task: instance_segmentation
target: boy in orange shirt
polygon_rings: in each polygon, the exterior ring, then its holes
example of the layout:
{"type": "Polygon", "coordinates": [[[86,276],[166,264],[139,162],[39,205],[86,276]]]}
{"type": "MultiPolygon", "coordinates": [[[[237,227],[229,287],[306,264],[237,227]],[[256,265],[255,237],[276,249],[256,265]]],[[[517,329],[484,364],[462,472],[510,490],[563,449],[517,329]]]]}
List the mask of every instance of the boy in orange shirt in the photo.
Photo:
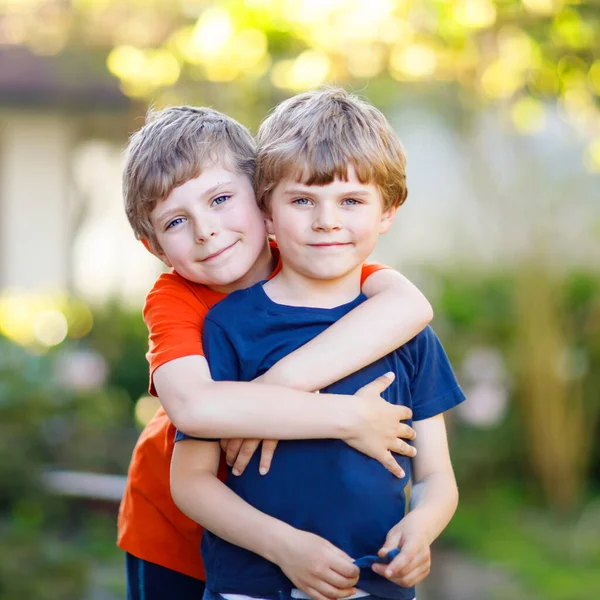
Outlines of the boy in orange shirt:
{"type": "MultiPolygon", "coordinates": [[[[379,396],[391,381],[380,377],[352,396],[310,393],[346,376],[397,348],[422,330],[432,317],[430,305],[417,289],[399,274],[380,265],[364,264],[362,272],[362,291],[370,298],[308,344],[282,360],[256,382],[212,382],[201,340],[203,320],[210,307],[230,292],[271,277],[279,270],[277,245],[268,242],[263,217],[257,205],[253,185],[256,150],[251,134],[240,124],[213,109],[178,107],[150,114],[145,126],[131,138],[124,174],[125,211],[136,234],[172,271],[161,275],[147,297],[143,315],[149,331],[150,392],[160,397],[162,408],[143,431],[133,453],[125,494],[120,508],[118,545],[127,553],[128,598],[149,600],[168,597],[202,597],[204,572],[197,558],[202,528],[179,512],[172,500],[169,487],[169,472],[176,428],[192,436],[232,440],[226,445],[227,459],[241,473],[262,440],[336,438],[377,460],[399,477],[404,475],[390,452],[414,455],[414,449],[400,438],[414,439],[414,430],[400,422],[412,416],[407,408],[388,404],[379,396]]],[[[302,547],[285,550],[299,569],[309,569],[312,558],[302,547]]],[[[260,473],[268,471],[276,442],[263,442],[260,473]]]]}

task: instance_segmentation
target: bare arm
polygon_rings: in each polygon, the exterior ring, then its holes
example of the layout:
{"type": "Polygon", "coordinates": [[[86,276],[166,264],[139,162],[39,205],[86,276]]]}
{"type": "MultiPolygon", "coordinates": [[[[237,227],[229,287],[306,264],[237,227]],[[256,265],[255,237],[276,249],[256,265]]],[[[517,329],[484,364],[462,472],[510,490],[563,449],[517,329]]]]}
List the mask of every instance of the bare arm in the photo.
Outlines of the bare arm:
{"type": "Polygon", "coordinates": [[[282,359],[261,377],[259,381],[309,391],[320,389],[345,377],[393,351],[407,342],[424,329],[434,316],[431,305],[420,291],[407,279],[399,273],[390,269],[382,269],[369,276],[364,282],[362,290],[369,299],[357,307],[308,343],[282,359]],[[332,355],[338,358],[334,361],[329,360],[332,355]]]}
{"type": "Polygon", "coordinates": [[[402,471],[390,452],[407,452],[408,445],[399,438],[412,438],[412,429],[399,421],[410,418],[410,410],[405,407],[391,405],[381,398],[380,394],[392,381],[386,377],[380,377],[351,396],[332,394],[314,394],[265,384],[238,382],[212,382],[206,360],[202,356],[194,355],[170,361],[157,369],[154,374],[154,383],[162,404],[174,425],[188,435],[206,438],[313,439],[332,438],[341,439],[356,449],[379,461],[395,475],[402,476],[402,471]]]}
{"type": "Polygon", "coordinates": [[[414,471],[414,483],[411,494],[411,511],[389,533],[380,554],[384,555],[393,548],[400,548],[401,552],[388,566],[375,564],[372,570],[403,586],[408,587],[415,585],[424,579],[429,572],[431,563],[430,546],[448,524],[455,512],[458,502],[458,491],[449,453],[443,414],[413,423],[417,436],[415,443],[419,452],[413,461],[414,471]]]}
{"type": "Polygon", "coordinates": [[[251,551],[279,566],[295,585],[317,600],[340,598],[353,594],[359,571],[348,555],[318,536],[296,529],[287,524],[261,512],[244,501],[216,477],[220,454],[220,449],[217,443],[186,440],[175,444],[171,466],[171,491],[174,501],[184,513],[222,539],[251,551]]]}

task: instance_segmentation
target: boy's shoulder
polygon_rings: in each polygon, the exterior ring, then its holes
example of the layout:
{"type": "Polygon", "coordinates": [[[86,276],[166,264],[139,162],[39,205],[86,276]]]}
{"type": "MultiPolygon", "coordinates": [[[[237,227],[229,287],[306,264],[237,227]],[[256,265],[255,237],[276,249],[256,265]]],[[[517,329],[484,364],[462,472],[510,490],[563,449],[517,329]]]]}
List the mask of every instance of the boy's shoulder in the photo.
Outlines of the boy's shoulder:
{"type": "Polygon", "coordinates": [[[214,291],[204,285],[186,279],[174,271],[161,273],[146,296],[145,306],[158,302],[163,303],[171,301],[179,303],[193,302],[203,304],[208,308],[218,301],[222,299],[223,294],[214,291]]]}
{"type": "Polygon", "coordinates": [[[207,314],[207,318],[221,325],[225,325],[245,318],[248,314],[255,303],[257,295],[256,293],[257,289],[263,282],[254,285],[249,288],[234,291],[227,295],[218,303],[213,305],[207,314]]]}

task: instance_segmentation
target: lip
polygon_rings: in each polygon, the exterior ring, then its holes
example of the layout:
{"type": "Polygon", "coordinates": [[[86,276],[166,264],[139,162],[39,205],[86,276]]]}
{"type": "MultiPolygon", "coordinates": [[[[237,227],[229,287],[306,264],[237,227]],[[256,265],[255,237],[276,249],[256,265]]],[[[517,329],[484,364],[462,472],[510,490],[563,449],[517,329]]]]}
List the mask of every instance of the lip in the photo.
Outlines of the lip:
{"type": "Polygon", "coordinates": [[[339,242],[328,242],[330,243],[325,243],[309,244],[309,246],[317,248],[334,248],[348,246],[352,244],[349,242],[345,243],[339,242]]]}
{"type": "Polygon", "coordinates": [[[201,262],[206,262],[214,259],[220,256],[232,248],[237,244],[239,240],[236,240],[235,242],[228,246],[212,254],[211,254],[200,261],[201,262]]]}

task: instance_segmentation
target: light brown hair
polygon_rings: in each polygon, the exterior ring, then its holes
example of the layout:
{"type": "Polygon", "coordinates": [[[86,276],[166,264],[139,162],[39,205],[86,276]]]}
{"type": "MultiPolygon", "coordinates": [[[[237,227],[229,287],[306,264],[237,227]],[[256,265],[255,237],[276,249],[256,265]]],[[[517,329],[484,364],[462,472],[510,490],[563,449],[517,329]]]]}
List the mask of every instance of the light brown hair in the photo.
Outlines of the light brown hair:
{"type": "Polygon", "coordinates": [[[160,249],[150,219],[150,214],[158,202],[166,199],[173,189],[200,175],[203,166],[207,160],[223,162],[228,169],[246,175],[252,182],[254,177],[256,154],[255,142],[248,129],[233,119],[211,108],[179,106],[156,111],[150,110],[147,115],[145,125],[130,137],[122,182],[126,214],[138,240],[145,237],[155,250],[160,249]]]}
{"type": "Polygon", "coordinates": [[[348,166],[352,165],[361,183],[371,183],[377,186],[382,196],[384,210],[400,206],[407,198],[406,173],[406,155],[397,135],[383,114],[372,105],[340,88],[327,87],[297,95],[280,103],[262,123],[257,134],[258,150],[255,184],[258,204],[263,210],[268,211],[270,196],[273,190],[283,178],[293,178],[307,185],[327,185],[337,178],[346,180],[348,166]]]}

